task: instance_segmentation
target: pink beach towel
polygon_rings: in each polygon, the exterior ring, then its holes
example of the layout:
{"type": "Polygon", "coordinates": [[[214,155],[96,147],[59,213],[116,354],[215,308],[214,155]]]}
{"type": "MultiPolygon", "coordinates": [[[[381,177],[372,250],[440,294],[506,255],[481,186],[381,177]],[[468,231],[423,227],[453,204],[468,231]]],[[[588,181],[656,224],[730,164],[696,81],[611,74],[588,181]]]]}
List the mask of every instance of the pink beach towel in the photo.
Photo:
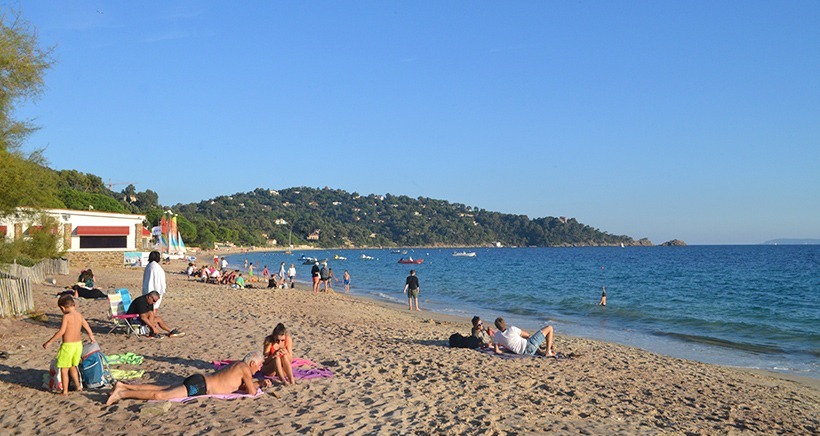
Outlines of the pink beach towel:
{"type": "MultiPolygon", "coordinates": [[[[292,364],[294,377],[298,380],[308,380],[320,378],[332,378],[334,375],[331,370],[324,368],[296,368],[299,366],[315,366],[315,363],[307,359],[294,358],[292,364]]],[[[235,361],[232,360],[221,360],[213,362],[215,369],[220,369],[235,361]]],[[[263,377],[273,380],[279,379],[275,376],[265,376],[263,377]]],[[[258,371],[254,376],[255,377],[260,378],[264,376],[258,371]]]]}

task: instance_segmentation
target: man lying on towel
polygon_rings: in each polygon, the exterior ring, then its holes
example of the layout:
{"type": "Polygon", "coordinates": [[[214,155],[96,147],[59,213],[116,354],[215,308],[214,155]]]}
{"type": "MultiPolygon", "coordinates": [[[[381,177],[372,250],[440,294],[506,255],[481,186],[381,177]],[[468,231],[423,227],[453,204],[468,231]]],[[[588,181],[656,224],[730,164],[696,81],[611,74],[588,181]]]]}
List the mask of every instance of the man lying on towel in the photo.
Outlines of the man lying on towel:
{"type": "Polygon", "coordinates": [[[186,378],[181,384],[172,386],[152,384],[133,384],[117,383],[111,393],[106,403],[108,405],[113,404],[122,399],[159,400],[168,400],[205,395],[230,394],[241,390],[251,395],[255,394],[259,388],[271,386],[271,381],[266,379],[259,381],[253,379],[252,375],[261,369],[264,359],[261,352],[255,351],[246,355],[242,361],[238,361],[210,375],[195,374],[186,378]]]}

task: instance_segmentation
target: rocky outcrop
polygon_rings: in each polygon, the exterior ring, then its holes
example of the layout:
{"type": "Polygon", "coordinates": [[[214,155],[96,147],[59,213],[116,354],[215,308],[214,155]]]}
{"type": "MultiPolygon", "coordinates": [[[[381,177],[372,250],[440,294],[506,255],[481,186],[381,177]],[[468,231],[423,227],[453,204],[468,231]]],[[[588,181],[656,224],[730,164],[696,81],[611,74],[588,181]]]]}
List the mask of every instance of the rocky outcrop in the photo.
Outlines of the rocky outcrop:
{"type": "Polygon", "coordinates": [[[659,245],[662,246],[686,246],[687,244],[683,241],[677,239],[673,239],[673,240],[668,241],[661,244],[659,245]]]}

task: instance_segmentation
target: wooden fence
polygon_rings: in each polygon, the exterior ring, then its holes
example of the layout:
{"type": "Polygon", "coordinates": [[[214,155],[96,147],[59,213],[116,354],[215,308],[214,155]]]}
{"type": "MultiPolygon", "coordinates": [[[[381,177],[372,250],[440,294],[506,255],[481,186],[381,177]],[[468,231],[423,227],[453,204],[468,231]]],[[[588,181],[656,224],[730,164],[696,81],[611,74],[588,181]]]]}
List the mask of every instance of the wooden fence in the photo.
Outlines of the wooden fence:
{"type": "Polygon", "coordinates": [[[30,268],[15,264],[7,265],[0,265],[0,312],[0,318],[22,315],[34,309],[34,303],[31,282],[40,283],[49,275],[66,275],[69,271],[69,264],[67,260],[58,259],[56,260],[45,260],[30,268]]]}

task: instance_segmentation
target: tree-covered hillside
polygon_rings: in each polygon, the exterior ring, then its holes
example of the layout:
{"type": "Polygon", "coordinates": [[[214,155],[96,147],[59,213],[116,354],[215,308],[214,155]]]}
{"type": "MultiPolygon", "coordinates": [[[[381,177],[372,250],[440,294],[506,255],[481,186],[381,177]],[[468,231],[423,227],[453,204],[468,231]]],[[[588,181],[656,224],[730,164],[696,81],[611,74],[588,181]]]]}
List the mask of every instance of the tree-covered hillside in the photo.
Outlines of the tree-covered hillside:
{"type": "Polygon", "coordinates": [[[630,237],[610,234],[580,223],[574,219],[550,217],[534,219],[521,215],[504,214],[428,198],[372,194],[365,196],[340,190],[302,187],[279,190],[256,189],[252,192],[223,196],[193,204],[179,204],[173,207],[174,212],[184,216],[194,224],[198,232],[208,232],[209,238],[199,234],[192,241],[207,245],[209,239],[243,244],[262,245],[273,238],[285,246],[291,238],[293,245],[309,243],[319,246],[479,246],[499,242],[505,245],[526,246],[613,245],[651,245],[647,240],[635,241],[630,237]],[[318,235],[318,240],[308,240],[310,234],[318,235]]]}

